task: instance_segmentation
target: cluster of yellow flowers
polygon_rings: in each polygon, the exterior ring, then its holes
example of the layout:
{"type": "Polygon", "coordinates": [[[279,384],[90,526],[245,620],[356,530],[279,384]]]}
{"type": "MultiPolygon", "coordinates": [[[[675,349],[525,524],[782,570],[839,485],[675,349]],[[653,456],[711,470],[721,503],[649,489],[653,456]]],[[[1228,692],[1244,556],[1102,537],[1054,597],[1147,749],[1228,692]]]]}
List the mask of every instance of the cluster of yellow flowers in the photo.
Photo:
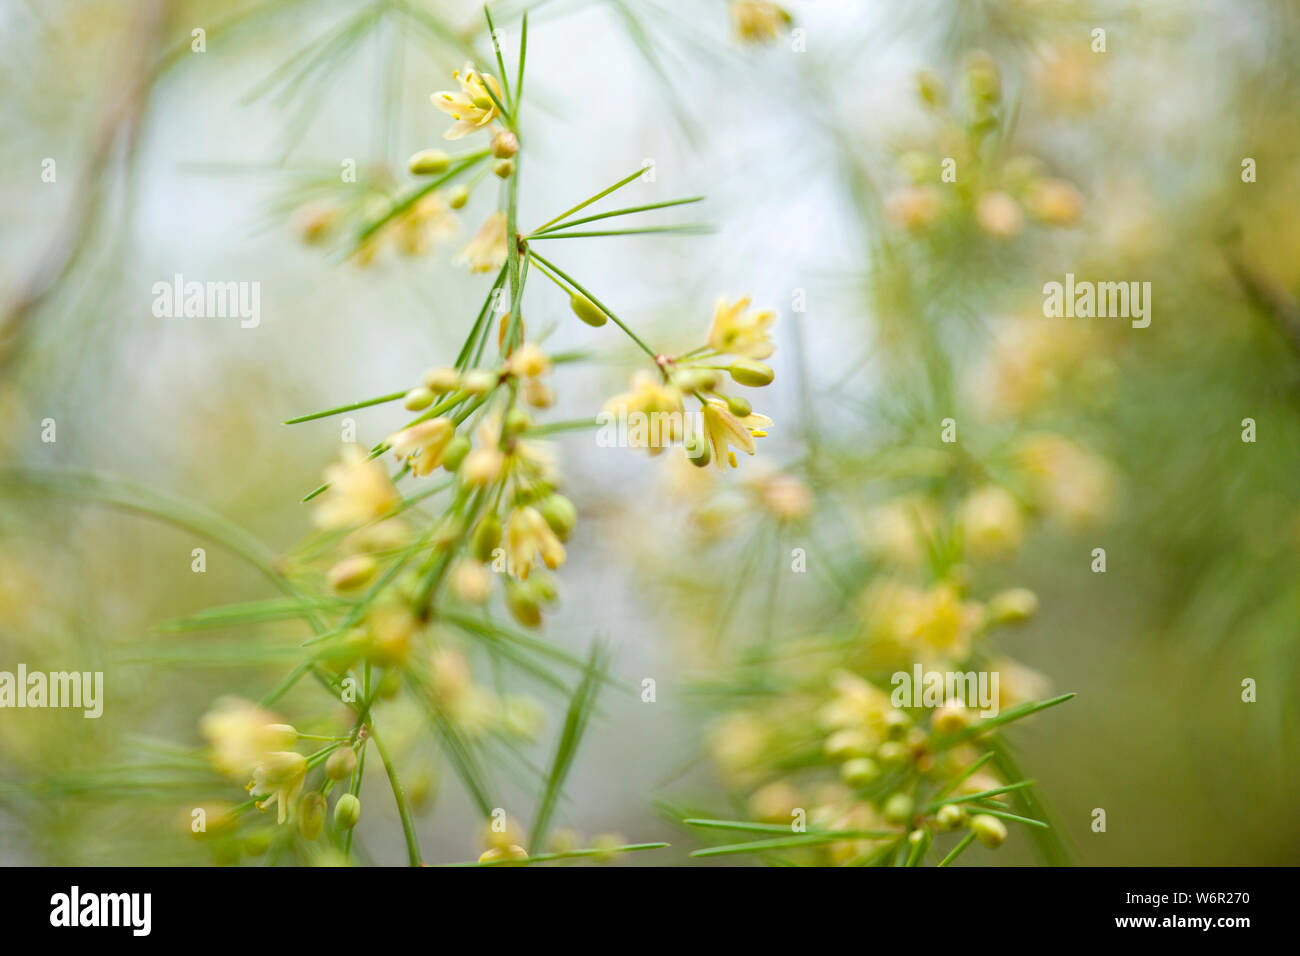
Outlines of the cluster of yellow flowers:
{"type": "Polygon", "coordinates": [[[640,414],[650,424],[651,432],[636,444],[647,448],[652,456],[680,441],[691,463],[702,467],[712,461],[720,469],[739,467],[734,448],[754,456],[756,448],[754,439],[765,437],[772,420],[754,411],[748,398],[723,392],[723,372],[737,385],[760,388],[774,381],[774,370],[759,360],[769,357],[775,349],[769,333],[777,317],[774,311],[751,309],[748,296],[732,302],[723,297],[717,302],[706,345],[674,358],[657,356],[658,374],[642,371],[633,378],[631,391],[614,396],[606,404],[606,411],[628,421],[640,414]],[[700,405],[700,427],[689,428],[684,401],[693,396],[700,405]]]}

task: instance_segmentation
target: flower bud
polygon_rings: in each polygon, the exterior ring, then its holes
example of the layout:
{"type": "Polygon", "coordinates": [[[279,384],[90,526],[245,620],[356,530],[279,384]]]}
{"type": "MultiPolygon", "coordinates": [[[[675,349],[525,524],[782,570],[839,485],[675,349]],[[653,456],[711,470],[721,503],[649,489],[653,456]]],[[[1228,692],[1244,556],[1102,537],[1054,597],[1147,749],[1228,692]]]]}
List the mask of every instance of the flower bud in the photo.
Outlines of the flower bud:
{"type": "Polygon", "coordinates": [[[970,819],[969,827],[983,845],[993,848],[999,847],[1005,840],[1007,833],[1005,825],[997,818],[987,814],[979,814],[970,819]]]}
{"type": "Polygon", "coordinates": [[[580,320],[593,327],[603,326],[607,321],[607,314],[583,295],[573,294],[570,299],[570,307],[580,320]]]}
{"type": "Polygon", "coordinates": [[[939,808],[936,814],[936,820],[940,827],[946,830],[954,830],[965,822],[966,814],[963,808],[956,804],[945,804],[939,808]]]}
{"type": "Polygon", "coordinates": [[[832,760],[845,760],[851,758],[866,757],[871,751],[871,741],[864,732],[852,729],[844,729],[831,734],[824,743],[825,752],[832,760]]]}
{"type": "Polygon", "coordinates": [[[461,386],[467,393],[477,396],[485,394],[497,384],[497,376],[491,372],[484,369],[474,369],[464,374],[461,386]]]}
{"type": "Polygon", "coordinates": [[[470,190],[468,186],[462,184],[455,187],[448,193],[448,204],[450,208],[458,210],[463,208],[467,203],[470,196],[470,190]]]}
{"type": "Polygon", "coordinates": [[[896,741],[888,741],[880,745],[877,751],[877,757],[884,763],[893,765],[902,763],[907,759],[908,753],[906,746],[896,741]]]}
{"type": "Polygon", "coordinates": [[[411,173],[417,175],[425,175],[442,173],[450,166],[451,158],[446,152],[436,149],[428,149],[416,153],[409,158],[408,167],[411,173]]]}
{"type": "Polygon", "coordinates": [[[473,604],[484,604],[490,596],[492,585],[492,572],[482,563],[471,560],[462,560],[457,564],[452,577],[452,588],[460,599],[473,604]]]}
{"type": "Polygon", "coordinates": [[[674,384],[684,392],[707,391],[714,389],[718,385],[719,375],[714,369],[689,368],[679,371],[674,377],[674,384]]]}
{"type": "Polygon", "coordinates": [[[752,404],[747,400],[742,397],[729,395],[724,397],[726,404],[733,415],[742,418],[749,416],[752,412],[752,404]]]}
{"type": "Polygon", "coordinates": [[[841,768],[841,775],[844,781],[852,787],[859,788],[868,786],[878,778],[880,773],[878,765],[868,757],[860,757],[846,761],[841,768]]]}
{"type": "Polygon", "coordinates": [[[532,588],[525,583],[508,578],[506,582],[505,595],[505,602],[512,615],[521,625],[531,628],[539,627],[542,619],[540,606],[532,588]]]}
{"type": "Polygon", "coordinates": [[[530,379],[524,384],[523,396],[527,404],[535,408],[542,409],[550,408],[555,403],[555,392],[550,386],[538,379],[530,379]]]}
{"type": "Polygon", "coordinates": [[[454,473],[471,449],[471,443],[468,437],[462,436],[457,436],[448,445],[443,455],[442,466],[446,471],[454,473]]]}
{"type": "Polygon", "coordinates": [[[359,799],[350,792],[340,797],[336,803],[334,810],[334,825],[337,830],[350,830],[358,823],[361,811],[361,805],[359,799]]]}
{"type": "Polygon", "coordinates": [[[312,792],[303,796],[299,805],[299,828],[303,837],[308,840],[315,840],[320,834],[324,825],[326,814],[326,801],[324,796],[318,792],[312,792]]]}
{"type": "Polygon", "coordinates": [[[894,825],[902,825],[910,818],[913,808],[913,801],[911,797],[902,793],[895,793],[887,800],[882,809],[882,814],[887,823],[894,825]]]}
{"type": "Polygon", "coordinates": [[[965,729],[969,723],[969,716],[961,701],[954,698],[947,701],[935,711],[932,721],[932,725],[935,731],[941,734],[953,734],[965,729]]]}
{"type": "Polygon", "coordinates": [[[941,106],[946,100],[946,92],[943,81],[935,72],[927,70],[923,70],[917,74],[917,90],[923,101],[932,106],[941,106]]]}
{"type": "Polygon", "coordinates": [[[562,541],[566,540],[576,524],[577,520],[577,513],[576,508],[570,500],[563,495],[553,494],[548,496],[539,503],[537,507],[548,525],[562,541]]]}
{"type": "Polygon", "coordinates": [[[411,411],[420,411],[429,407],[434,402],[435,394],[427,388],[422,386],[409,390],[403,400],[404,408],[411,411]]]}
{"type": "Polygon", "coordinates": [[[754,360],[741,358],[734,361],[728,370],[733,380],[739,384],[754,387],[761,387],[770,384],[774,378],[774,372],[771,367],[754,360]]]}
{"type": "Polygon", "coordinates": [[[683,446],[689,461],[697,467],[705,467],[710,463],[711,453],[707,440],[703,436],[696,434],[689,434],[683,441],[683,446]]]}
{"type": "Polygon", "coordinates": [[[506,435],[517,435],[527,430],[532,424],[531,417],[522,409],[517,407],[512,409],[504,418],[504,431],[506,435]]]}
{"type": "Polygon", "coordinates": [[[529,855],[523,847],[516,844],[511,844],[504,847],[492,847],[482,853],[479,858],[479,862],[483,863],[496,862],[505,860],[526,859],[529,855]]]}
{"type": "Polygon", "coordinates": [[[441,394],[452,391],[458,386],[460,376],[458,371],[451,367],[435,367],[425,372],[423,379],[425,387],[434,394],[441,394]]]}
{"type": "Polygon", "coordinates": [[[346,592],[364,588],[374,576],[379,566],[369,554],[357,554],[350,558],[345,558],[329,570],[329,585],[336,591],[346,592]]]}
{"type": "Polygon", "coordinates": [[[1000,592],[992,597],[988,606],[989,623],[994,625],[1022,623],[1032,617],[1037,611],[1039,602],[1033,591],[1022,588],[1014,588],[1000,592]]]}
{"type": "Polygon", "coordinates": [[[493,173],[498,177],[502,179],[508,179],[513,173],[515,169],[514,161],[510,159],[502,159],[493,164],[493,173]]]}
{"type": "Polygon", "coordinates": [[[495,514],[489,514],[482,518],[473,532],[471,543],[471,549],[474,556],[480,561],[486,563],[492,559],[493,553],[501,542],[502,528],[499,520],[495,514]]]}
{"type": "Polygon", "coordinates": [[[343,746],[333,752],[326,761],[325,770],[327,777],[336,781],[345,779],[351,776],[358,762],[355,750],[349,746],[343,746]]]}
{"type": "Polygon", "coordinates": [[[493,156],[499,159],[509,159],[518,153],[520,144],[515,132],[507,130],[501,130],[495,134],[491,141],[491,148],[493,156]]]}

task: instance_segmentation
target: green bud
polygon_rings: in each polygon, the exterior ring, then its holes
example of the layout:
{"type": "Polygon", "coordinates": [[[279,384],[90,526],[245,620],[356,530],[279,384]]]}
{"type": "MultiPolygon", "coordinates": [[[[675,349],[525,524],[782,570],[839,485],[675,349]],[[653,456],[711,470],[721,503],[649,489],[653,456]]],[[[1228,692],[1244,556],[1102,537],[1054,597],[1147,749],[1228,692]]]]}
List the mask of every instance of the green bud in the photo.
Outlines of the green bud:
{"type": "Polygon", "coordinates": [[[266,853],[270,846],[274,835],[273,829],[269,827],[257,827],[244,834],[239,842],[244,853],[252,857],[258,857],[266,853]]]}
{"type": "Polygon", "coordinates": [[[528,583],[535,597],[544,602],[551,603],[557,599],[558,593],[553,576],[535,570],[530,576],[528,583]]]}
{"type": "Polygon", "coordinates": [[[749,416],[752,412],[752,403],[740,396],[724,396],[727,405],[732,414],[741,418],[749,416]]]}
{"type": "Polygon", "coordinates": [[[525,410],[515,407],[507,414],[504,421],[504,430],[507,435],[516,435],[521,433],[531,426],[532,422],[531,418],[525,410]]]}
{"type": "Polygon", "coordinates": [[[924,102],[932,106],[942,106],[946,99],[946,92],[943,81],[937,74],[929,70],[923,70],[917,74],[917,85],[919,94],[924,102]]]}
{"type": "Polygon", "coordinates": [[[513,579],[508,579],[505,589],[505,602],[513,617],[522,625],[529,628],[535,628],[541,625],[541,609],[532,589],[524,584],[513,579]]]}
{"type": "Polygon", "coordinates": [[[443,455],[442,467],[449,472],[455,472],[471,449],[471,442],[466,436],[456,436],[448,445],[443,455]]]}
{"type": "Polygon", "coordinates": [[[690,434],[683,440],[683,446],[689,461],[697,467],[703,467],[709,464],[711,456],[710,448],[707,441],[702,435],[690,434]]]}
{"type": "Polygon", "coordinates": [[[980,814],[971,818],[969,825],[971,830],[980,842],[991,848],[997,848],[1004,842],[1007,835],[1006,826],[997,818],[987,814],[980,814]]]}
{"type": "Polygon", "coordinates": [[[318,792],[312,792],[303,796],[299,804],[299,828],[303,837],[308,840],[315,840],[320,834],[323,828],[327,809],[325,797],[318,792]]]}
{"type": "Polygon", "coordinates": [[[946,830],[954,830],[963,824],[966,818],[966,814],[962,807],[956,804],[945,804],[939,808],[936,814],[936,820],[940,827],[946,830]]]}
{"type": "Polygon", "coordinates": [[[433,402],[435,397],[432,391],[424,387],[418,387],[409,391],[404,398],[403,403],[405,409],[412,411],[420,411],[430,406],[433,402]]]}
{"type": "Polygon", "coordinates": [[[911,817],[913,808],[913,801],[911,797],[902,793],[896,793],[889,798],[882,809],[882,813],[886,822],[895,825],[902,825],[911,817]]]}
{"type": "Polygon", "coordinates": [[[841,766],[841,775],[845,782],[851,786],[857,788],[868,786],[878,778],[880,771],[875,761],[865,757],[850,759],[841,766]]]}
{"type": "Polygon", "coordinates": [[[494,514],[483,516],[473,533],[471,543],[473,555],[480,561],[486,563],[492,559],[493,552],[499,545],[502,534],[501,524],[494,514]]]}
{"type": "Polygon", "coordinates": [[[420,175],[437,174],[446,171],[451,162],[451,157],[444,151],[436,149],[428,149],[416,153],[410,157],[408,168],[412,174],[420,175]]]}
{"type": "Polygon", "coordinates": [[[580,320],[593,327],[603,326],[607,321],[607,314],[583,295],[573,294],[570,299],[570,307],[580,320]]]}
{"type": "Polygon", "coordinates": [[[732,378],[739,384],[754,387],[761,387],[770,384],[774,378],[774,372],[771,367],[756,361],[742,358],[734,361],[729,369],[732,378]]]}
{"type": "Polygon", "coordinates": [[[567,497],[557,494],[552,494],[543,499],[538,505],[538,509],[549,526],[561,540],[566,540],[576,524],[578,515],[576,508],[567,497]]]}
{"type": "Polygon", "coordinates": [[[502,179],[507,179],[513,174],[515,167],[513,160],[509,159],[502,159],[493,164],[493,171],[496,176],[502,179]]]}
{"type": "Polygon", "coordinates": [[[1019,624],[1034,616],[1038,608],[1038,599],[1033,591],[1023,588],[1013,588],[995,594],[991,599],[988,606],[988,619],[991,624],[1019,624]]]}
{"type": "Polygon", "coordinates": [[[824,743],[824,749],[828,757],[834,760],[844,760],[865,757],[871,752],[871,741],[863,731],[852,729],[844,729],[831,734],[824,743]]]}
{"type": "Polygon", "coordinates": [[[350,792],[340,797],[336,803],[334,810],[334,825],[337,830],[350,830],[358,823],[361,811],[361,805],[359,799],[350,792]]]}
{"type": "Polygon", "coordinates": [[[470,190],[468,186],[462,184],[455,187],[448,193],[448,204],[453,209],[462,209],[467,203],[470,196],[470,190]]]}
{"type": "Polygon", "coordinates": [[[901,743],[894,741],[887,741],[879,746],[877,753],[878,758],[883,762],[887,764],[901,764],[907,759],[907,748],[901,743]]]}
{"type": "Polygon", "coordinates": [[[348,778],[354,771],[357,764],[356,752],[349,746],[343,746],[333,752],[326,761],[325,770],[327,777],[336,781],[348,778]]]}
{"type": "Polygon", "coordinates": [[[714,389],[718,385],[719,376],[716,370],[697,368],[689,368],[678,371],[674,376],[674,384],[684,392],[707,391],[714,389]]]}

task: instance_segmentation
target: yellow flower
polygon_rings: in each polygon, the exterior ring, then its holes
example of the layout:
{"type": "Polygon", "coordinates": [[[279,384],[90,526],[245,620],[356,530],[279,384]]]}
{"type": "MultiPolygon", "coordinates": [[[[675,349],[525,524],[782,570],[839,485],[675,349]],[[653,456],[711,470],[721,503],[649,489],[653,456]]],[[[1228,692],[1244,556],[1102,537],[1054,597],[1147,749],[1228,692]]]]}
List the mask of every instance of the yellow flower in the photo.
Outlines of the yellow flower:
{"type": "Polygon", "coordinates": [[[716,302],[713,323],[709,333],[708,344],[718,352],[754,359],[764,359],[774,352],[774,346],[767,333],[778,315],[772,310],[748,311],[751,299],[744,296],[731,305],[723,296],[716,302]]]}
{"type": "Polygon", "coordinates": [[[402,252],[411,255],[421,255],[427,252],[433,243],[454,235],[458,231],[459,222],[440,192],[435,192],[421,198],[398,222],[396,240],[402,252]]]}
{"type": "Polygon", "coordinates": [[[943,583],[926,592],[911,592],[903,603],[896,625],[897,633],[904,642],[914,647],[923,657],[962,661],[969,655],[973,636],[983,621],[984,611],[981,604],[963,601],[957,589],[950,584],[943,583]]]}
{"type": "Polygon", "coordinates": [[[472,272],[478,273],[495,271],[505,263],[508,254],[507,237],[507,217],[502,211],[498,210],[490,214],[483,224],[455,260],[456,264],[468,264],[472,272]]]}
{"type": "Polygon", "coordinates": [[[725,402],[709,399],[702,408],[705,436],[709,445],[712,459],[719,469],[725,470],[727,466],[738,467],[732,447],[741,449],[751,456],[755,453],[754,437],[763,437],[767,426],[771,424],[771,419],[753,412],[743,418],[732,415],[725,402]]]}
{"type": "Polygon", "coordinates": [[[291,809],[303,787],[308,768],[306,758],[296,752],[286,751],[268,753],[253,771],[253,779],[248,786],[249,793],[263,798],[256,805],[260,811],[273,799],[277,804],[277,822],[283,824],[291,814],[291,809]]]}
{"type": "Polygon", "coordinates": [[[228,697],[220,699],[199,721],[200,734],[207,740],[212,751],[212,763],[221,773],[234,777],[245,777],[272,751],[287,749],[297,740],[297,733],[293,728],[280,722],[278,715],[242,698],[228,697]]]}
{"type": "Polygon", "coordinates": [[[1043,179],[1036,182],[1031,186],[1027,201],[1030,211],[1043,222],[1054,225],[1069,226],[1077,222],[1083,213],[1084,199],[1077,189],[1069,182],[1058,179],[1043,179]]]}
{"type": "Polygon", "coordinates": [[[441,417],[416,424],[402,430],[389,437],[388,442],[399,459],[405,458],[416,476],[427,476],[439,465],[448,446],[455,437],[456,426],[449,418],[441,417]]]}
{"type": "Polygon", "coordinates": [[[330,529],[350,527],[367,523],[388,514],[400,502],[400,497],[382,464],[374,460],[368,460],[366,455],[357,445],[346,445],[343,452],[343,461],[326,469],[324,476],[330,487],[321,495],[314,514],[314,520],[318,527],[330,529]]]}
{"type": "Polygon", "coordinates": [[[1019,548],[1024,532],[1024,523],[1020,508],[1014,497],[1002,487],[990,485],[975,489],[961,507],[960,516],[966,549],[974,559],[991,559],[1012,554],[1019,548]]]}
{"type": "Polygon", "coordinates": [[[458,139],[489,125],[498,115],[497,107],[488,91],[489,86],[498,99],[502,96],[500,87],[495,77],[477,72],[468,62],[461,71],[454,72],[453,76],[459,83],[461,91],[442,91],[432,94],[431,99],[434,105],[450,115],[456,121],[444,134],[444,138],[450,140],[458,139]]]}
{"type": "Polygon", "coordinates": [[[781,6],[769,0],[733,0],[731,7],[732,20],[737,34],[742,41],[752,44],[764,44],[774,41],[779,37],[781,29],[788,26],[792,21],[791,15],[781,6]]]}
{"type": "Polygon", "coordinates": [[[1028,437],[1022,442],[1019,450],[1024,469],[1028,474],[1034,496],[1046,511],[1072,528],[1080,528],[1097,522],[1109,513],[1113,505],[1115,480],[1111,469],[1105,461],[1063,437],[1047,434],[1028,437]]]}
{"type": "Polygon", "coordinates": [[[529,506],[518,508],[511,514],[506,526],[506,549],[509,571],[521,580],[525,580],[539,555],[548,568],[554,569],[564,562],[566,556],[564,547],[539,511],[529,506]]]}

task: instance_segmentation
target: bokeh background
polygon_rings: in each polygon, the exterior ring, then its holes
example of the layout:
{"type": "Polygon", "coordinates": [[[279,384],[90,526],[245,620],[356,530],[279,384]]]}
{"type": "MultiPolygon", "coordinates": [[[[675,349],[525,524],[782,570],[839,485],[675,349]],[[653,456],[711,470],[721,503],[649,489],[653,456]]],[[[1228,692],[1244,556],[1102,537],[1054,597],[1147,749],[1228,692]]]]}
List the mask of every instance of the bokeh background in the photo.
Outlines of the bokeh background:
{"type": "MultiPolygon", "coordinates": [[[[670,463],[569,433],[556,441],[581,518],[546,638],[581,653],[595,636],[611,640],[618,676],[657,680],[657,703],[608,692],[577,761],[558,818],[582,830],[674,844],[636,863],[679,863],[694,844],[665,807],[725,805],[725,784],[707,756],[720,705],[694,678],[727,679],[727,646],[797,637],[827,626],[881,570],[881,506],[906,495],[950,502],[1005,468],[1005,448],[1028,435],[1052,433],[1089,451],[1065,462],[1059,514],[1034,515],[1012,557],[971,571],[983,591],[1016,584],[1036,591],[1041,612],[997,647],[1078,697],[1010,734],[1083,864],[1291,864],[1300,845],[1295,816],[1300,599],[1300,232],[1296,227],[1300,6],[1289,2],[1049,3],[1026,0],[790,1],[792,20],[767,43],[745,41],[726,1],[532,3],[520,218],[540,222],[652,160],[656,172],[624,190],[625,205],[703,193],[711,235],[574,240],[549,251],[663,351],[685,351],[702,341],[716,296],[745,294],[779,311],[775,383],[754,400],[776,422],[758,457],[724,479],[738,486],[783,467],[834,508],[762,539],[670,463]],[[1042,285],[1065,275],[1152,283],[1152,323],[1041,317],[1042,285]],[[973,152],[963,90],[992,62],[1000,79],[994,148],[973,152]],[[848,589],[787,572],[791,546],[844,573],[848,589]],[[1073,186],[1045,210],[1023,177],[1073,186]],[[957,156],[961,188],[936,195],[940,159],[957,156]],[[939,421],[958,420],[960,454],[938,444],[939,421]],[[991,190],[1015,197],[1015,210],[979,202],[991,190]],[[1106,574],[1089,570],[1095,547],[1107,549],[1106,574]],[[1089,830],[1096,807],[1107,810],[1107,833],[1089,830]],[[1242,679],[1257,681],[1258,701],[1242,703],[1242,679]],[[1257,441],[1241,441],[1244,418],[1257,422],[1257,441]]],[[[494,203],[482,190],[461,216],[460,234],[415,257],[386,251],[364,268],[304,239],[304,211],[356,201],[337,171],[347,159],[376,181],[406,184],[405,157],[440,142],[445,118],[427,100],[468,57],[490,57],[476,3],[377,3],[365,28],[329,43],[367,4],[296,1],[241,3],[0,2],[1,344],[5,495],[0,501],[0,668],[105,670],[106,710],[98,722],[57,711],[0,711],[0,862],[33,864],[209,861],[185,829],[187,796],[124,766],[199,745],[197,718],[223,693],[259,697],[293,664],[294,623],[174,636],[159,622],[269,594],[261,576],[190,530],[92,503],[43,473],[90,472],[121,477],[230,520],[280,554],[311,530],[304,495],[339,451],[338,422],[281,425],[290,416],[406,387],[454,354],[488,285],[449,261],[494,203]],[[154,317],[152,285],[174,276],[261,283],[261,324],[154,317]],[[320,65],[291,82],[281,68],[301,53],[320,65]],[[192,548],[208,548],[206,573],[191,572],[192,548]],[[207,52],[190,51],[191,30],[202,27],[207,52]],[[57,442],[41,441],[44,419],[57,422],[57,442]]],[[[624,386],[638,359],[614,333],[574,323],[554,290],[540,289],[529,313],[554,349],[591,348],[594,360],[558,371],[556,420],[589,415],[624,386]]],[[[479,820],[451,773],[438,778],[418,820],[426,860],[473,859],[481,847],[479,820]]],[[[360,835],[373,861],[402,862],[402,835],[377,775],[360,835]]],[[[385,407],[354,413],[361,443],[380,441],[399,421],[385,407]]],[[[517,766],[493,768],[503,793],[525,805],[534,785],[517,766]]],[[[1029,841],[1015,841],[972,862],[1034,863],[1029,841]]],[[[519,2],[492,4],[509,49],[517,39],[519,2]]],[[[537,762],[551,748],[564,703],[550,701],[537,762]]]]}

